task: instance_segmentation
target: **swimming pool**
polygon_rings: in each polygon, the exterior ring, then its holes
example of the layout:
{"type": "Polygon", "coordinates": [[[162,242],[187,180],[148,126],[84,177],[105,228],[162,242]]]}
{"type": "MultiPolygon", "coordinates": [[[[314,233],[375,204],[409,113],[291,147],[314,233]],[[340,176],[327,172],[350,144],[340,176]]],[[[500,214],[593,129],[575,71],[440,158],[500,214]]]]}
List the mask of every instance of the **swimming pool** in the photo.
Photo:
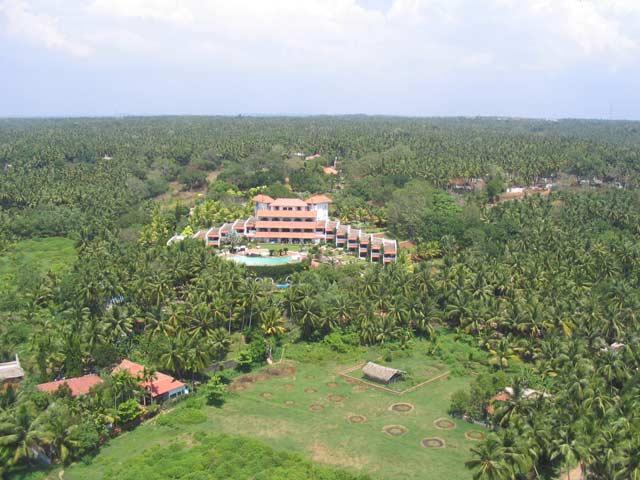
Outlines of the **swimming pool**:
{"type": "Polygon", "coordinates": [[[240,255],[230,255],[224,258],[243,264],[247,266],[265,266],[280,265],[292,263],[299,261],[291,256],[262,257],[255,257],[240,255]]]}

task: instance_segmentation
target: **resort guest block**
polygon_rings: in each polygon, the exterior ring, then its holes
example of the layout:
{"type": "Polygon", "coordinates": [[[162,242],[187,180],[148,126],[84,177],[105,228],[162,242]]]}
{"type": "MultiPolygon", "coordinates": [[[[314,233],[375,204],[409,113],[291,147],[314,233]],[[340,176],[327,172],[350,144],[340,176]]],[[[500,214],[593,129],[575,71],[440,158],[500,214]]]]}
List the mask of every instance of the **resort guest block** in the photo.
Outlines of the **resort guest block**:
{"type": "MultiPolygon", "coordinates": [[[[282,198],[274,199],[261,193],[253,198],[254,206],[254,215],[246,219],[240,219],[196,233],[193,237],[205,240],[207,245],[219,247],[235,235],[263,243],[306,244],[331,244],[345,249],[359,257],[373,262],[388,263],[395,261],[397,254],[397,241],[385,238],[382,234],[370,234],[329,218],[329,205],[332,201],[327,195],[315,195],[305,200],[294,198],[282,198]]],[[[176,240],[174,236],[169,242],[176,240]]]]}

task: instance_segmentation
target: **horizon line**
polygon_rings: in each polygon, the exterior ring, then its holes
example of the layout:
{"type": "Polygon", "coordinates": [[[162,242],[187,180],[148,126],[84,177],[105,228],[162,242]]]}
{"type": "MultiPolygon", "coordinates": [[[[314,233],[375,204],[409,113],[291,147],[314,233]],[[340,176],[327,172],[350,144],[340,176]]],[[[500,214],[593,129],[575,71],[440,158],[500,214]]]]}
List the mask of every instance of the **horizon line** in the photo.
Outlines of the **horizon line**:
{"type": "Polygon", "coordinates": [[[204,118],[223,118],[227,119],[238,118],[312,118],[325,117],[329,118],[352,117],[386,118],[407,119],[472,119],[535,121],[555,122],[572,120],[610,122],[640,122],[640,118],[636,119],[628,118],[582,117],[557,117],[551,116],[545,117],[510,115],[408,115],[377,113],[371,114],[363,113],[258,113],[221,114],[184,114],[174,113],[152,114],[115,114],[93,115],[60,115],[56,114],[48,115],[0,115],[0,121],[15,120],[53,120],[76,119],[116,119],[139,118],[172,118],[181,117],[204,118]]]}

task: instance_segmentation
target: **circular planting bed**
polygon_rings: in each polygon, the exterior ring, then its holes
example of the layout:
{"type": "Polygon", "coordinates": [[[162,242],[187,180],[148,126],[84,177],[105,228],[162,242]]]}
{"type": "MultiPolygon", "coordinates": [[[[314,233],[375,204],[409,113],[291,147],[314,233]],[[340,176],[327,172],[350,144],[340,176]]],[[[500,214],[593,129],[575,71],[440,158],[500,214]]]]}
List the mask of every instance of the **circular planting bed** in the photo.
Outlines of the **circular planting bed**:
{"type": "Polygon", "coordinates": [[[361,424],[366,423],[367,419],[368,418],[363,415],[352,415],[348,417],[348,421],[351,423],[356,424],[361,424]]]}
{"type": "Polygon", "coordinates": [[[289,383],[285,384],[284,383],[283,388],[287,391],[289,391],[293,390],[294,386],[293,384],[289,383]]]}
{"type": "Polygon", "coordinates": [[[266,374],[271,377],[282,377],[291,376],[295,374],[295,368],[291,366],[283,366],[279,367],[270,367],[266,369],[266,374]]]}
{"type": "Polygon", "coordinates": [[[310,387],[306,388],[305,388],[304,392],[307,393],[312,394],[310,393],[315,393],[318,391],[314,388],[310,387]]]}
{"type": "Polygon", "coordinates": [[[436,419],[433,423],[435,427],[441,430],[450,430],[455,428],[456,426],[455,422],[447,418],[443,418],[436,419]]]}
{"type": "Polygon", "coordinates": [[[465,436],[468,440],[477,441],[484,440],[486,437],[485,433],[480,431],[474,430],[470,430],[472,431],[465,432],[465,436]]]}
{"type": "Polygon", "coordinates": [[[389,408],[390,412],[391,411],[402,413],[406,413],[411,411],[415,408],[412,404],[408,403],[395,403],[397,404],[392,404],[389,408]]]}
{"type": "Polygon", "coordinates": [[[269,392],[263,392],[259,395],[263,398],[266,399],[271,399],[273,398],[273,394],[269,392]]]}
{"type": "Polygon", "coordinates": [[[353,393],[354,392],[357,393],[361,393],[366,391],[370,388],[364,385],[357,385],[352,388],[353,393]]]}
{"type": "Polygon", "coordinates": [[[329,382],[325,385],[327,385],[327,387],[332,388],[336,388],[338,387],[338,383],[334,382],[329,382]]]}
{"type": "Polygon", "coordinates": [[[236,381],[240,383],[244,383],[249,384],[267,380],[270,377],[265,373],[261,373],[257,374],[246,375],[239,377],[236,381]]]}
{"type": "Polygon", "coordinates": [[[408,429],[405,427],[401,425],[388,425],[383,427],[383,432],[395,437],[401,436],[407,433],[408,429]]]}
{"type": "Polygon", "coordinates": [[[328,397],[329,400],[336,403],[341,402],[344,400],[344,396],[335,394],[329,394],[328,397]]]}
{"type": "Polygon", "coordinates": [[[429,438],[425,438],[421,441],[421,445],[426,448],[444,448],[445,446],[445,442],[443,439],[436,437],[433,437],[429,438]]]}
{"type": "Polygon", "coordinates": [[[246,390],[247,387],[248,386],[242,383],[237,383],[233,382],[229,387],[229,391],[232,392],[238,392],[246,390]]]}
{"type": "Polygon", "coordinates": [[[285,400],[284,403],[286,406],[293,406],[295,405],[295,401],[291,400],[285,400]]]}
{"type": "Polygon", "coordinates": [[[358,382],[355,379],[347,377],[347,378],[343,379],[349,384],[354,384],[358,382]]]}
{"type": "Polygon", "coordinates": [[[309,406],[309,410],[313,412],[320,412],[324,410],[324,406],[319,404],[313,404],[309,406]]]}

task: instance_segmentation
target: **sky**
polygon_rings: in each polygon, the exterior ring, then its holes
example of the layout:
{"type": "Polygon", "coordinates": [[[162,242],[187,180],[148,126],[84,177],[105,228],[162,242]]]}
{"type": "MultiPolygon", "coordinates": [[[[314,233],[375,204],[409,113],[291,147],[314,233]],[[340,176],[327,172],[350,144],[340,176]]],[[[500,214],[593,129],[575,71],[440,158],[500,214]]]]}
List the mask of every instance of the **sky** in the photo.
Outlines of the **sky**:
{"type": "Polygon", "coordinates": [[[640,119],[640,0],[0,0],[0,116],[84,116],[176,114],[233,115],[377,114],[419,116],[504,116],[554,118],[640,119]]]}

